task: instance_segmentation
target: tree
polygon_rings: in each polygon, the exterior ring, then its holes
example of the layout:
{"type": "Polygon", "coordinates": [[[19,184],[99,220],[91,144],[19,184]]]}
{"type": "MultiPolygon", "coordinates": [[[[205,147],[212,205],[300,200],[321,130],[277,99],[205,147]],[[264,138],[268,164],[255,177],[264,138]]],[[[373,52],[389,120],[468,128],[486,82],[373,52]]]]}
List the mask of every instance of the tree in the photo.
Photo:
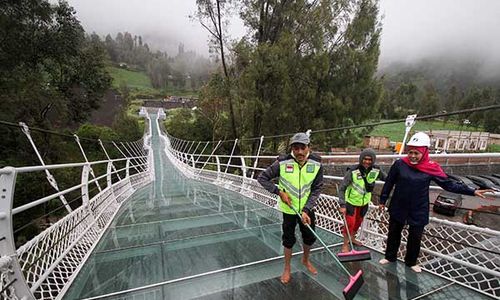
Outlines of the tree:
{"type": "Polygon", "coordinates": [[[197,7],[198,9],[194,17],[198,19],[201,25],[210,33],[211,39],[211,49],[220,54],[220,58],[222,63],[222,67],[226,82],[224,86],[226,88],[224,97],[228,102],[233,139],[238,137],[238,132],[235,117],[234,105],[230,90],[231,81],[226,60],[225,35],[224,31],[228,24],[228,22],[225,18],[228,14],[230,10],[231,0],[196,0],[197,7]]]}
{"type": "MultiPolygon", "coordinates": [[[[374,117],[382,90],[381,84],[374,76],[377,66],[379,51],[380,28],[376,1],[284,1],[248,0],[243,2],[242,17],[250,33],[235,49],[235,69],[240,81],[238,85],[241,103],[246,115],[252,115],[251,122],[243,127],[251,129],[249,135],[255,136],[316,128],[334,127],[353,121],[357,123],[368,118],[374,117]],[[351,116],[352,120],[348,120],[345,116],[351,116]]],[[[340,140],[332,134],[324,137],[322,142],[326,147],[340,140]]]]}
{"type": "Polygon", "coordinates": [[[425,93],[422,99],[419,104],[419,109],[418,111],[420,115],[427,115],[434,114],[438,113],[440,100],[439,102],[439,97],[433,85],[429,84],[430,85],[427,85],[425,89],[425,93]]]}
{"type": "Polygon", "coordinates": [[[43,127],[62,126],[75,122],[84,121],[90,111],[98,106],[104,91],[110,86],[110,78],[104,70],[104,49],[101,42],[95,35],[86,38],[83,29],[75,16],[75,11],[65,1],[53,6],[47,1],[33,1],[23,0],[19,1],[2,2],[1,7],[3,25],[0,29],[5,40],[1,44],[0,86],[2,91],[0,95],[1,109],[0,117],[4,120],[23,121],[43,127]]]}

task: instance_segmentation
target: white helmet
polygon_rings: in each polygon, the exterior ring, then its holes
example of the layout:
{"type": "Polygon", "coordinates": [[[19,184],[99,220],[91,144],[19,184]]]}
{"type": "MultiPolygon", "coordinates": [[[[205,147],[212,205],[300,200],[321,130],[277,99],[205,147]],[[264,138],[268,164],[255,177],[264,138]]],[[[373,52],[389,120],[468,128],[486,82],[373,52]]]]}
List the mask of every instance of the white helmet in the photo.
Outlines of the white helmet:
{"type": "Polygon", "coordinates": [[[430,147],[430,139],[428,135],[426,133],[422,132],[417,132],[412,136],[407,144],[409,146],[423,146],[430,147]]]}

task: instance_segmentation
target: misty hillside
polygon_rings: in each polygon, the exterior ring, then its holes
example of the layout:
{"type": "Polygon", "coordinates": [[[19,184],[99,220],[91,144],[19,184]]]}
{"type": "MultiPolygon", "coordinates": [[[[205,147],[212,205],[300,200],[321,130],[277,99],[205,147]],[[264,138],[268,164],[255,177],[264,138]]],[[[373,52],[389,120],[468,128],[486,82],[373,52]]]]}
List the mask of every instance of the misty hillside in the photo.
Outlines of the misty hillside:
{"type": "Polygon", "coordinates": [[[383,76],[386,87],[391,88],[397,88],[401,82],[427,83],[431,83],[438,92],[442,93],[447,91],[453,86],[461,91],[466,91],[472,87],[485,88],[496,88],[500,86],[500,71],[492,72],[488,69],[489,66],[481,58],[465,57],[467,56],[460,57],[452,56],[448,57],[442,56],[428,57],[415,62],[389,62],[379,68],[378,75],[383,76]]]}

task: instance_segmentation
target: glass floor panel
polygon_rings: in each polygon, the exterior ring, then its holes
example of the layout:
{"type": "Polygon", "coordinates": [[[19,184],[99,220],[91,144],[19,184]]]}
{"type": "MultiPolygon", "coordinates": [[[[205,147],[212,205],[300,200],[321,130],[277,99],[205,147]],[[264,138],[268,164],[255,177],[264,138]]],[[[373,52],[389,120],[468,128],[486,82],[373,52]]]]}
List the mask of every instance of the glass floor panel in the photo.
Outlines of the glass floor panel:
{"type": "MultiPolygon", "coordinates": [[[[318,270],[318,275],[313,276],[301,265],[300,243],[296,244],[292,261],[292,281],[287,285],[281,284],[279,278],[283,269],[281,238],[281,213],[258,202],[226,189],[184,178],[168,161],[161,150],[161,142],[153,125],[153,145],[155,169],[155,182],[136,192],[122,207],[65,295],[64,299],[262,299],[343,299],[342,290],[348,282],[348,278],[317,241],[310,258],[318,270]]],[[[365,283],[355,299],[482,299],[487,297],[424,271],[418,275],[400,263],[382,266],[377,263],[382,256],[372,250],[372,260],[345,264],[351,274],[363,269],[365,283]]],[[[341,238],[323,230],[316,231],[336,254],[339,250],[341,238]]],[[[300,242],[300,233],[297,227],[296,237],[300,242]]]]}

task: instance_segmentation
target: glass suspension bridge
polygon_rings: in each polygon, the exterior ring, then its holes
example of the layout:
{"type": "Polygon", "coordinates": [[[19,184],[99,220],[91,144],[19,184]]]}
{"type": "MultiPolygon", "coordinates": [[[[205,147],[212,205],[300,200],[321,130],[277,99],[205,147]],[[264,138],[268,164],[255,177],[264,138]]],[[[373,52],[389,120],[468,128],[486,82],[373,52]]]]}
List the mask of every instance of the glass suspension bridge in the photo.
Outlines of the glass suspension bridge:
{"type": "MultiPolygon", "coordinates": [[[[229,153],[218,153],[220,143],[185,141],[171,136],[161,128],[161,120],[165,118],[163,110],[155,111],[143,109],[141,113],[148,125],[143,140],[114,146],[122,153],[122,158],[99,161],[89,161],[76,136],[76,140],[85,159],[84,163],[45,165],[40,157],[41,164],[37,166],[0,168],[0,299],[343,299],[342,290],[349,280],[324,249],[316,244],[311,256],[312,262],[318,269],[318,275],[310,275],[300,262],[301,254],[300,242],[295,247],[292,262],[292,281],[284,286],[279,279],[283,266],[281,239],[281,214],[277,209],[277,197],[266,192],[254,179],[276,157],[259,155],[263,138],[256,156],[234,155],[237,139],[229,153]],[[49,201],[58,202],[66,211],[63,217],[49,222],[43,231],[27,241],[16,239],[16,232],[25,225],[15,221],[38,207],[46,205],[49,201]],[[48,180],[53,192],[19,206],[13,205],[17,190],[23,190],[23,175],[39,173],[41,180],[48,180]],[[71,186],[59,187],[55,175],[76,171],[82,179],[71,186]]],[[[424,234],[420,262],[425,272],[416,274],[400,262],[382,266],[377,263],[383,256],[388,220],[387,214],[371,207],[358,237],[372,253],[372,261],[346,263],[345,267],[352,272],[362,268],[365,282],[355,299],[487,299],[500,297],[500,231],[432,218],[424,234]]],[[[317,202],[317,232],[334,253],[339,252],[342,239],[340,234],[342,223],[336,198],[325,191],[317,202]]],[[[495,154],[469,155],[449,154],[435,156],[436,159],[476,159],[482,162],[500,158],[495,154]]],[[[341,163],[358,156],[323,156],[325,163],[341,163]]],[[[30,136],[28,126],[23,131],[38,155],[36,146],[30,136]]],[[[399,156],[380,154],[379,159],[392,161],[399,156]]],[[[403,258],[405,242],[403,238],[399,257],[403,258]]],[[[326,180],[340,180],[340,176],[325,176],[326,180]]]]}

